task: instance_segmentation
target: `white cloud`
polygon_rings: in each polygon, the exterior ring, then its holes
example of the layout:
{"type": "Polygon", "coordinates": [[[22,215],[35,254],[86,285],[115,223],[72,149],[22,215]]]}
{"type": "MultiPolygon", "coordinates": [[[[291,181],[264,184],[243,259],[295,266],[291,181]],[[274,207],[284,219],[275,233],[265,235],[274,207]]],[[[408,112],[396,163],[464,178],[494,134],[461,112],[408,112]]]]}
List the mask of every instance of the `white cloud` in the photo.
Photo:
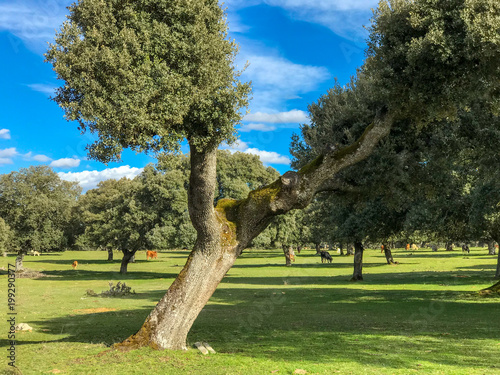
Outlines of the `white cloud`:
{"type": "Polygon", "coordinates": [[[9,139],[11,138],[10,131],[9,129],[0,129],[0,139],[9,139]]]}
{"type": "Polygon", "coordinates": [[[291,99],[299,98],[301,94],[310,92],[316,90],[321,83],[329,79],[331,76],[328,70],[324,67],[313,66],[296,64],[284,58],[265,55],[255,54],[248,55],[242,54],[242,61],[248,60],[251,65],[243,72],[242,79],[252,81],[253,93],[252,108],[258,111],[265,112],[273,112],[277,108],[283,107],[283,103],[291,99]]]}
{"type": "Polygon", "coordinates": [[[255,121],[267,123],[308,123],[309,119],[307,113],[303,111],[295,109],[287,112],[271,113],[256,112],[258,113],[250,114],[246,115],[243,119],[243,121],[255,121]]]}
{"type": "Polygon", "coordinates": [[[289,165],[291,161],[288,157],[281,155],[276,152],[272,152],[268,151],[260,150],[256,148],[249,148],[247,143],[242,141],[238,141],[238,142],[230,146],[225,145],[221,148],[228,150],[233,153],[238,151],[250,154],[258,155],[263,164],[282,164],[289,165]]]}
{"type": "Polygon", "coordinates": [[[81,164],[79,159],[69,158],[63,158],[61,159],[55,160],[50,163],[50,167],[63,168],[72,168],[77,167],[81,164]]]}
{"type": "MultiPolygon", "coordinates": [[[[60,1],[43,1],[23,0],[22,3],[10,0],[0,5],[0,30],[4,30],[8,31],[19,38],[31,48],[39,52],[45,52],[47,47],[45,41],[52,41],[55,35],[55,29],[59,27],[65,19],[66,9],[66,2],[60,1]]],[[[12,48],[17,49],[17,41],[11,38],[12,48]]]]}
{"type": "Polygon", "coordinates": [[[246,150],[243,152],[250,154],[258,155],[263,163],[266,164],[282,164],[289,165],[291,161],[288,157],[279,154],[275,152],[273,152],[265,151],[254,148],[250,148],[246,150]]]}
{"type": "Polygon", "coordinates": [[[8,148],[6,149],[0,150],[0,157],[9,158],[13,157],[18,155],[18,152],[16,150],[16,148],[8,148]]]}
{"type": "Polygon", "coordinates": [[[244,124],[240,127],[239,131],[244,132],[249,132],[253,130],[257,131],[268,132],[276,130],[276,126],[267,124],[257,123],[251,123],[249,124],[244,124]]]}
{"type": "Polygon", "coordinates": [[[13,164],[13,160],[9,158],[6,158],[0,157],[0,165],[9,164],[13,164]]]}
{"type": "Polygon", "coordinates": [[[248,143],[240,140],[238,139],[237,141],[229,146],[225,143],[222,144],[221,148],[224,149],[230,150],[232,152],[239,151],[243,151],[249,148],[248,143]]]}
{"type": "Polygon", "coordinates": [[[363,26],[367,26],[372,16],[371,8],[376,8],[378,4],[378,0],[352,0],[348,1],[344,0],[225,0],[230,12],[243,8],[263,4],[279,7],[289,12],[289,16],[293,19],[312,23],[316,23],[326,27],[335,33],[359,45],[363,45],[368,33],[363,26]]]}
{"type": "Polygon", "coordinates": [[[51,158],[45,155],[41,154],[33,155],[33,153],[31,151],[27,153],[23,155],[22,155],[24,159],[32,161],[44,162],[48,162],[52,160],[51,158]]]}
{"type": "Polygon", "coordinates": [[[41,162],[48,162],[52,160],[51,158],[45,155],[39,154],[38,155],[34,155],[32,158],[33,160],[41,162]]]}
{"type": "Polygon", "coordinates": [[[61,179],[68,181],[78,181],[84,191],[91,189],[96,188],[99,182],[110,179],[119,179],[126,177],[131,179],[140,174],[143,170],[143,168],[137,168],[126,165],[115,168],[110,168],[100,171],[95,170],[93,171],[71,172],[59,172],[58,174],[61,179]]]}
{"type": "Polygon", "coordinates": [[[13,164],[13,162],[12,158],[18,155],[16,148],[8,148],[6,149],[0,150],[0,165],[9,164],[13,164]]]}
{"type": "Polygon", "coordinates": [[[49,95],[54,95],[56,87],[52,85],[44,84],[28,84],[27,86],[31,88],[32,90],[43,93],[49,95]]]}

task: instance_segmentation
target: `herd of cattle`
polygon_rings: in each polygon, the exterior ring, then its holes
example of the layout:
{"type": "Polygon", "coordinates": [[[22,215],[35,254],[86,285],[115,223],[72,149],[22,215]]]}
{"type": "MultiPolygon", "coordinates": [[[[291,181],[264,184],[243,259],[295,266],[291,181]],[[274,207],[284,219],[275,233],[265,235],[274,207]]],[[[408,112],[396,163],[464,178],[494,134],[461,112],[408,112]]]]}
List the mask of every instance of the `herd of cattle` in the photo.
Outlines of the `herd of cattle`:
{"type": "MultiPolygon", "coordinates": [[[[333,258],[328,251],[320,251],[315,255],[320,255],[322,263],[327,262],[332,263],[333,258]]],[[[146,250],[146,260],[157,259],[158,257],[157,251],[146,250]]],[[[404,250],[419,250],[418,246],[414,244],[407,244],[404,250]]],[[[465,243],[462,247],[462,253],[470,253],[470,247],[465,243]]],[[[295,261],[295,255],[292,249],[289,254],[291,262],[295,261]]],[[[40,253],[37,251],[32,251],[30,255],[36,256],[40,256],[40,253]]],[[[71,268],[76,269],[78,265],[78,261],[74,261],[71,268]]],[[[437,251],[437,246],[431,246],[433,251],[437,251]]],[[[381,252],[384,252],[384,245],[381,245],[381,252]]],[[[495,247],[498,248],[498,245],[495,247]]]]}

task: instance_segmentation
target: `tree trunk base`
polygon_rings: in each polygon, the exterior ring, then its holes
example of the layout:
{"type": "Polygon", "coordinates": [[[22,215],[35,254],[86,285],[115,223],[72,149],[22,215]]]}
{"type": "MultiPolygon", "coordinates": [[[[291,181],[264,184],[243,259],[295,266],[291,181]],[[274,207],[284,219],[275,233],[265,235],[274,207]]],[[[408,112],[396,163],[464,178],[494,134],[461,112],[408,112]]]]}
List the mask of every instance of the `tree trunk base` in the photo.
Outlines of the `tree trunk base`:
{"type": "Polygon", "coordinates": [[[152,330],[150,326],[149,322],[145,322],[139,331],[135,334],[129,337],[125,340],[119,343],[115,343],[111,348],[123,351],[128,351],[138,349],[144,347],[150,347],[153,349],[158,350],[160,349],[157,344],[156,344],[150,340],[152,330]]]}
{"type": "Polygon", "coordinates": [[[500,295],[500,281],[495,284],[491,286],[480,291],[479,290],[479,294],[483,296],[496,295],[500,295]]]}
{"type": "Polygon", "coordinates": [[[349,280],[352,282],[359,281],[363,281],[363,277],[361,276],[354,276],[349,280]]]}

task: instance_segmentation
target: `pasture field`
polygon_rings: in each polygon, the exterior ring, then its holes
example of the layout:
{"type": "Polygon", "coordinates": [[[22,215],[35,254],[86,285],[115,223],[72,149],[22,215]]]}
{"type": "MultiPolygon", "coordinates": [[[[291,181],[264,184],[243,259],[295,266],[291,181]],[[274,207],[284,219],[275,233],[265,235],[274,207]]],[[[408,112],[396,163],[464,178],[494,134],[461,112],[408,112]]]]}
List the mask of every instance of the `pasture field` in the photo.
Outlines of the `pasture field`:
{"type": "MultiPolygon", "coordinates": [[[[218,353],[204,356],[196,348],[185,351],[156,351],[148,348],[127,352],[110,350],[108,346],[135,333],[180,270],[187,256],[187,251],[158,252],[158,259],[146,261],[145,251],[138,254],[136,263],[130,265],[126,276],[118,274],[120,259],[108,263],[106,252],[64,252],[25,257],[25,267],[42,272],[50,277],[16,280],[17,323],[27,323],[34,328],[32,332],[17,332],[17,365],[23,374],[262,374],[291,374],[295,373],[328,374],[500,374],[500,326],[497,321],[500,308],[500,299],[478,297],[474,292],[493,284],[496,256],[487,255],[487,249],[473,248],[469,256],[460,251],[432,253],[428,248],[415,251],[394,250],[394,258],[401,264],[388,266],[379,250],[365,250],[363,282],[350,282],[353,258],[333,254],[333,264],[322,264],[312,250],[302,250],[292,267],[284,267],[284,255],[278,250],[248,250],[236,262],[196,321],[188,337],[189,344],[199,341],[209,342],[218,353]],[[92,297],[86,294],[88,288],[98,293],[109,288],[107,283],[123,281],[137,293],[121,298],[92,297]],[[76,271],[70,266],[75,259],[80,263],[76,271]]],[[[1,328],[2,361],[0,369],[8,373],[6,343],[7,322],[2,318],[1,328]]],[[[7,274],[3,270],[0,277],[4,311],[7,312],[7,274]]],[[[14,262],[14,255],[0,259],[0,268],[14,262]]]]}

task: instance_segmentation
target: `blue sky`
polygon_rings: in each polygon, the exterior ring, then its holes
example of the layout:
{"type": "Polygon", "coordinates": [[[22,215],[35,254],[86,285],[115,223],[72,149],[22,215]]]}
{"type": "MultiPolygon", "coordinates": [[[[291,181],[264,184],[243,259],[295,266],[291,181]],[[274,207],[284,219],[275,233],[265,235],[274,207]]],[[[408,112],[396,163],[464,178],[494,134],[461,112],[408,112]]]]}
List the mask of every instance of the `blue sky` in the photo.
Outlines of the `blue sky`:
{"type": "MultiPolygon", "coordinates": [[[[241,47],[237,63],[241,68],[247,60],[250,64],[242,78],[253,82],[253,99],[249,106],[250,114],[246,116],[239,132],[240,140],[232,149],[260,155],[262,161],[283,173],[290,168],[289,144],[292,133],[299,131],[299,124],[308,122],[307,105],[315,101],[333,85],[335,77],[342,83],[346,83],[357,67],[363,63],[366,33],[362,25],[367,25],[377,0],[226,0],[226,4],[231,38],[235,39],[241,47]]],[[[48,164],[64,179],[78,180],[85,189],[92,188],[100,181],[108,178],[135,177],[147,163],[155,162],[150,156],[127,151],[123,155],[121,163],[104,164],[87,159],[85,146],[93,141],[89,134],[80,134],[75,123],[67,122],[63,117],[63,112],[49,97],[61,82],[57,81],[51,65],[44,62],[43,53],[67,14],[66,6],[72,1],[54,0],[0,0],[0,48],[3,57],[0,61],[1,82],[0,93],[0,173],[8,173],[30,165],[48,164]]]]}

